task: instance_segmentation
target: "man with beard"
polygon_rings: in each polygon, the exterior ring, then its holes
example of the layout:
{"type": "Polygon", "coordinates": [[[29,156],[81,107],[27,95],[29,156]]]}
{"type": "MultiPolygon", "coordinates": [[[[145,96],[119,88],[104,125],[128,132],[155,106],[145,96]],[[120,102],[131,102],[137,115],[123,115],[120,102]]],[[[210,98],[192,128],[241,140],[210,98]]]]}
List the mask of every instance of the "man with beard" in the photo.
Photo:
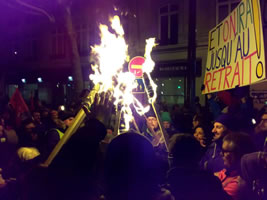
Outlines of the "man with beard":
{"type": "Polygon", "coordinates": [[[210,171],[214,173],[219,171],[225,168],[222,156],[221,154],[222,150],[222,143],[223,139],[226,135],[234,130],[234,121],[233,117],[229,114],[221,114],[215,121],[213,125],[212,133],[214,134],[213,138],[213,142],[210,145],[202,158],[200,162],[200,166],[202,169],[210,171]]]}

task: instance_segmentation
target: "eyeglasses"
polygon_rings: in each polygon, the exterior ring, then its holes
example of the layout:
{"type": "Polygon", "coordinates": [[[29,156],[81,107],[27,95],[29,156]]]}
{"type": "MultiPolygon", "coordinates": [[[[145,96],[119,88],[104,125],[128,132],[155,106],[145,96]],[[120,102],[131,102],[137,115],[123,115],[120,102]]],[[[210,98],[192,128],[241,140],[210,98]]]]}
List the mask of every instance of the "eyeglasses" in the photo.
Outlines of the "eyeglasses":
{"type": "Polygon", "coordinates": [[[233,153],[235,151],[231,150],[227,150],[223,149],[221,151],[222,156],[223,155],[226,153],[233,153]]]}

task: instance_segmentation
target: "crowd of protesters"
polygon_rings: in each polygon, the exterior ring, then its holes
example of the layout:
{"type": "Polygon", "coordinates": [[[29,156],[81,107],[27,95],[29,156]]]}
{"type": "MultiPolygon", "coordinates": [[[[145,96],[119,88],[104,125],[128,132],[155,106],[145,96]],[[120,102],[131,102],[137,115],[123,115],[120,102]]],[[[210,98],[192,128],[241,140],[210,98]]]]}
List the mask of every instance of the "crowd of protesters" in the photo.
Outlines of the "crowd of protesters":
{"type": "Polygon", "coordinates": [[[213,200],[256,200],[267,199],[267,114],[265,106],[260,110],[255,110],[249,98],[242,89],[236,89],[212,95],[207,95],[207,106],[201,106],[197,97],[194,104],[174,105],[171,108],[163,103],[158,104],[158,122],[156,113],[151,111],[136,120],[130,130],[125,133],[118,134],[115,125],[113,104],[109,95],[97,95],[96,99],[89,112],[86,112],[86,98],[82,97],[77,105],[67,106],[65,110],[60,106],[50,107],[42,105],[39,101],[34,102],[33,106],[29,105],[29,110],[19,115],[8,101],[1,104],[0,121],[0,199],[7,200],[68,200],[72,199],[91,200],[143,200],[194,200],[198,199],[213,200]],[[71,126],[76,114],[80,109],[84,109],[86,116],[84,121],[73,136],[69,139],[52,162],[47,168],[42,165],[62,138],[67,128],[71,126]]]}

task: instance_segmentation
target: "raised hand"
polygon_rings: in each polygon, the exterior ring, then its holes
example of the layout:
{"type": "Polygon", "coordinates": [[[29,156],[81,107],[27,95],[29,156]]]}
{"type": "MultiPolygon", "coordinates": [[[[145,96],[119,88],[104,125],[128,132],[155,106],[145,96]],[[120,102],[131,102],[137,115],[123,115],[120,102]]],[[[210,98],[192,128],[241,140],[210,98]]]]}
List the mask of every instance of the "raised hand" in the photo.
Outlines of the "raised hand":
{"type": "Polygon", "coordinates": [[[103,92],[100,94],[97,93],[95,96],[94,102],[90,110],[90,116],[91,118],[95,118],[102,122],[105,125],[107,125],[109,120],[111,117],[113,104],[114,100],[110,91],[106,92],[103,92]]]}

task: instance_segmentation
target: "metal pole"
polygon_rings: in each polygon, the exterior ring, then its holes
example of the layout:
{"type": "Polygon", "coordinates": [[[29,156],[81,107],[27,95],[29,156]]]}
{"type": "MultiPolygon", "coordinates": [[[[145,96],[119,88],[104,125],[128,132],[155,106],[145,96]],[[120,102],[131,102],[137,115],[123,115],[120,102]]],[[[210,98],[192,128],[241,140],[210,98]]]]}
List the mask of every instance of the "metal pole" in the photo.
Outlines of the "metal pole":
{"type": "Polygon", "coordinates": [[[153,100],[152,101],[154,94],[154,92],[150,83],[150,79],[149,81],[148,76],[144,71],[143,75],[143,79],[145,88],[145,90],[147,94],[148,99],[152,106],[154,112],[156,116],[157,121],[161,132],[161,134],[163,134],[164,141],[166,148],[167,152],[169,152],[168,137],[168,136],[165,130],[162,126],[161,120],[159,119],[157,110],[156,110],[153,100]]]}
{"type": "Polygon", "coordinates": [[[116,115],[114,129],[114,133],[116,136],[119,135],[120,128],[119,130],[120,127],[121,115],[122,112],[121,111],[121,105],[119,104],[118,103],[116,111],[116,115]]]}
{"type": "Polygon", "coordinates": [[[132,121],[134,125],[137,132],[141,134],[140,130],[136,122],[135,118],[133,118],[133,121],[132,121]]]}
{"type": "Polygon", "coordinates": [[[188,26],[189,24],[188,31],[188,53],[187,58],[188,62],[187,67],[187,73],[186,92],[186,99],[188,103],[192,104],[194,100],[195,94],[195,85],[196,65],[196,0],[189,0],[189,5],[188,26]]]}
{"type": "Polygon", "coordinates": [[[162,123],[158,116],[157,111],[155,107],[154,102],[152,102],[152,105],[151,103],[154,112],[156,116],[158,122],[159,128],[162,134],[163,134],[164,142],[167,152],[169,152],[168,137],[168,136],[165,129],[162,127],[162,123]]]}

